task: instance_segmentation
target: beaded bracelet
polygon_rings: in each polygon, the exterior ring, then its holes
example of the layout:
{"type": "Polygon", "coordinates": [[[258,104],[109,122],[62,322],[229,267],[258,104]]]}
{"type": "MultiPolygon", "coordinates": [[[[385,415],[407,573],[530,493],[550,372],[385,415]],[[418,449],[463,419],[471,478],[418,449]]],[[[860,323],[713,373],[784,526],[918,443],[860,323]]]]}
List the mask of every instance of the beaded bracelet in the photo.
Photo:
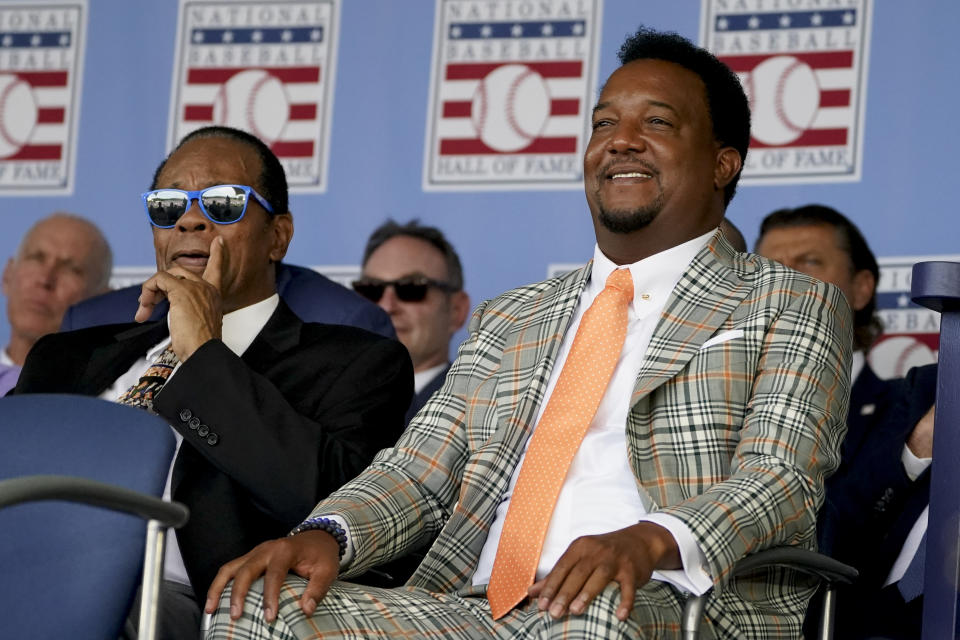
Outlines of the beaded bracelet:
{"type": "Polygon", "coordinates": [[[294,528],[287,536],[292,536],[305,531],[314,530],[322,530],[328,532],[337,541],[339,548],[339,558],[342,559],[347,549],[347,538],[346,533],[342,526],[336,521],[329,518],[320,517],[318,518],[311,518],[306,520],[294,528]]]}

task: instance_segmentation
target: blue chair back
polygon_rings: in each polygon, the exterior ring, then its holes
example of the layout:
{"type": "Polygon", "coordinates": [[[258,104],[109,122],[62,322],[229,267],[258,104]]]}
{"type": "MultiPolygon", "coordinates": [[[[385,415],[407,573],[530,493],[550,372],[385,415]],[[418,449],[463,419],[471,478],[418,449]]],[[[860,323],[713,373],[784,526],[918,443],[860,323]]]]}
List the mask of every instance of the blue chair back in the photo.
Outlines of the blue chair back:
{"type": "MultiPolygon", "coordinates": [[[[144,554],[145,522],[138,517],[89,506],[54,501],[19,505],[0,510],[0,600],[4,614],[0,636],[29,638],[89,638],[99,640],[118,637],[138,584],[144,554]]],[[[82,477],[161,497],[176,443],[167,422],[144,411],[93,398],[78,396],[39,394],[0,398],[0,480],[35,474],[56,474],[82,477]]]]}

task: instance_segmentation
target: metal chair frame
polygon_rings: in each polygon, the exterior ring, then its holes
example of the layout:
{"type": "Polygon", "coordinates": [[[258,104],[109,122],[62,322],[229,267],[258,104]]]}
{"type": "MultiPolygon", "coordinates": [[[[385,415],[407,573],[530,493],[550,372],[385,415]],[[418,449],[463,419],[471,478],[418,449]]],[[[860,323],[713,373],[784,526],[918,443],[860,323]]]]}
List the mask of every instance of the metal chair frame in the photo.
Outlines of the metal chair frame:
{"type": "Polygon", "coordinates": [[[151,496],[117,486],[78,477],[49,475],[34,475],[14,478],[0,481],[0,508],[30,502],[53,500],[62,500],[110,509],[135,515],[147,520],[147,527],[141,598],[139,639],[152,640],[156,637],[159,591],[163,568],[166,527],[179,528],[187,522],[189,515],[187,507],[177,502],[167,502],[151,496]]]}

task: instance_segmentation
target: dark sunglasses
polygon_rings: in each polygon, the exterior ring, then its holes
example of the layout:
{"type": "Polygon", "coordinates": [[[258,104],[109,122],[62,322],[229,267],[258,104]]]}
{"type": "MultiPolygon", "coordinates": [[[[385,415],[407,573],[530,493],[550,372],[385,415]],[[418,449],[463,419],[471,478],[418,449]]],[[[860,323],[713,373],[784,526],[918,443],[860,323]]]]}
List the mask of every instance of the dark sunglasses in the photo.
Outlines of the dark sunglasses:
{"type": "Polygon", "coordinates": [[[185,214],[193,200],[197,200],[204,215],[212,222],[219,224],[231,224],[239,221],[244,216],[251,194],[266,211],[272,214],[273,209],[266,199],[251,187],[243,185],[216,185],[201,190],[189,191],[174,189],[158,189],[141,194],[150,223],[159,228],[172,228],[180,217],[185,214]]]}
{"type": "Polygon", "coordinates": [[[424,276],[407,276],[396,280],[388,281],[372,278],[362,278],[353,282],[351,287],[359,294],[375,303],[379,302],[388,286],[393,286],[397,298],[405,302],[419,302],[424,300],[430,287],[434,287],[447,292],[452,292],[456,289],[450,284],[428,278],[424,276]]]}

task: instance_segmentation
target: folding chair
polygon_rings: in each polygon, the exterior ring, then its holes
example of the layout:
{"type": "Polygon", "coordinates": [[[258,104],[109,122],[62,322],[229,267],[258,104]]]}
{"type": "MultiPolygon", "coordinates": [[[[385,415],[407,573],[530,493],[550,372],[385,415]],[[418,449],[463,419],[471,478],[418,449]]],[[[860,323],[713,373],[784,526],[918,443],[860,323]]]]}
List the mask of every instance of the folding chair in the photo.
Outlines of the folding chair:
{"type": "Polygon", "coordinates": [[[160,500],[174,450],[174,436],[164,420],[140,410],[88,397],[38,394],[0,398],[0,426],[4,445],[0,450],[0,600],[3,604],[3,636],[29,638],[116,638],[124,624],[143,567],[143,591],[140,638],[152,638],[155,632],[156,602],[161,577],[165,527],[183,525],[189,516],[185,506],[160,500]]]}

